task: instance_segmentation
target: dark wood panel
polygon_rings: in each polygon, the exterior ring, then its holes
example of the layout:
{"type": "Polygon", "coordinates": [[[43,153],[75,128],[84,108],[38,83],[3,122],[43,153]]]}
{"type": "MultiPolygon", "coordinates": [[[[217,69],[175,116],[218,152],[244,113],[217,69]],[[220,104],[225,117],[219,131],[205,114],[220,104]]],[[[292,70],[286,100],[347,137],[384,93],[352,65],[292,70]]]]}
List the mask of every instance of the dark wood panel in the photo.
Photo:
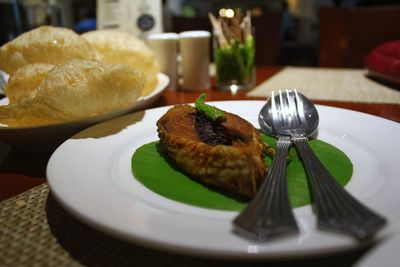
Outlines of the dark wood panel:
{"type": "Polygon", "coordinates": [[[324,7],[319,10],[319,65],[323,67],[364,67],[364,59],[368,52],[379,44],[389,40],[400,39],[400,5],[398,6],[374,6],[350,8],[324,7]]]}

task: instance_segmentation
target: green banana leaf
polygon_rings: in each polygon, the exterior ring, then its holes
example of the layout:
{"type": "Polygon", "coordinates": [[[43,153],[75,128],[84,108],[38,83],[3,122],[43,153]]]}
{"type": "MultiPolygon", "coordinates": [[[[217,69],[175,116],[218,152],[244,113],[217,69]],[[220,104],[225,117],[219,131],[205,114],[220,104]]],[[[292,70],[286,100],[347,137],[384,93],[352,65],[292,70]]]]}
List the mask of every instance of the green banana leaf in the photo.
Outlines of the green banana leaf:
{"type": "MultiPolygon", "coordinates": [[[[194,180],[182,173],[169,163],[157,148],[158,140],[144,145],[137,149],[132,157],[132,170],[135,178],[152,191],[167,198],[183,203],[199,207],[218,210],[237,211],[242,210],[249,200],[229,194],[194,180]]],[[[310,145],[321,161],[342,186],[346,185],[352,176],[353,168],[351,161],[343,152],[331,145],[318,139],[310,140],[310,145]]],[[[306,174],[302,162],[299,160],[296,149],[292,147],[289,152],[288,173],[287,181],[289,195],[292,207],[299,207],[310,204],[311,200],[306,174]]],[[[264,142],[272,146],[276,146],[276,139],[262,135],[264,142]]],[[[273,160],[267,156],[265,160],[269,165],[273,160]]]]}

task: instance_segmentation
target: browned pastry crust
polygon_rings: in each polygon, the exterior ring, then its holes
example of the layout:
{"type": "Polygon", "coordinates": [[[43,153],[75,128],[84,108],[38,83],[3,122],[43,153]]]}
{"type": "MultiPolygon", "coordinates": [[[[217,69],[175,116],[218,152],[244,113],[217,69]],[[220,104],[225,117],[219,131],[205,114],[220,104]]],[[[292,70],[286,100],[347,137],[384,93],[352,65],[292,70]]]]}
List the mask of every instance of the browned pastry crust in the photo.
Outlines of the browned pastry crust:
{"type": "Polygon", "coordinates": [[[254,196],[265,177],[266,171],[266,167],[263,158],[266,146],[262,141],[260,134],[250,123],[236,115],[226,112],[227,120],[219,125],[217,130],[219,135],[223,135],[223,139],[228,139],[229,144],[223,144],[211,145],[207,144],[200,139],[196,125],[196,118],[199,114],[194,107],[187,105],[179,105],[172,108],[158,120],[157,124],[160,141],[160,148],[177,167],[186,173],[191,177],[229,192],[249,197],[254,196]]]}

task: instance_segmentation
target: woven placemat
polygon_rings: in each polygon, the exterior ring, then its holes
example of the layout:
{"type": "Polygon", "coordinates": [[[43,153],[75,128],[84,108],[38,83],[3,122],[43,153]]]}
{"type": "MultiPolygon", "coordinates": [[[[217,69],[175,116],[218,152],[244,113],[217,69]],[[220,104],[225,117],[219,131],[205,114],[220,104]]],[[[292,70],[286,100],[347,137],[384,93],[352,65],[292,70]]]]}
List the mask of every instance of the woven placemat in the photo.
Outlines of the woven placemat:
{"type": "Polygon", "coordinates": [[[351,266],[367,249],[315,258],[264,262],[215,260],[178,255],[152,250],[120,240],[104,234],[79,221],[65,211],[51,195],[47,184],[43,184],[13,198],[0,202],[0,266],[144,266],[148,267],[155,266],[189,266],[193,267],[202,266],[212,267],[217,266],[250,266],[254,267],[261,266],[340,266],[351,266]]]}
{"type": "Polygon", "coordinates": [[[366,70],[360,69],[313,68],[304,67],[285,67],[285,68],[249,92],[247,96],[258,97],[266,97],[270,96],[272,91],[284,90],[294,88],[308,97],[315,100],[345,101],[348,102],[385,103],[400,104],[400,90],[391,87],[377,81],[371,79],[366,76],[366,70]]]}

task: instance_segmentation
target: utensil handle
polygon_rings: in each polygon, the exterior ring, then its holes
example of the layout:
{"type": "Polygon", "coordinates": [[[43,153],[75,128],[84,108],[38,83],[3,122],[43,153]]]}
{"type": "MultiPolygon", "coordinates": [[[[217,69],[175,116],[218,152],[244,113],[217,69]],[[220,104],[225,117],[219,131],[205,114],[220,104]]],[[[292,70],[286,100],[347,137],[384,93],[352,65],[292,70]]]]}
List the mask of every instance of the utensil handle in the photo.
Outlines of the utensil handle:
{"type": "Polygon", "coordinates": [[[314,204],[314,208],[317,216],[318,225],[319,229],[341,232],[352,236],[360,240],[368,238],[377,232],[386,222],[384,218],[369,209],[353,197],[341,186],[320,161],[310,146],[307,137],[293,137],[292,141],[297,148],[306,169],[311,187],[314,204]]]}
{"type": "Polygon", "coordinates": [[[280,137],[277,143],[276,151],[271,165],[268,171],[267,176],[257,193],[248,206],[234,219],[233,223],[236,227],[236,231],[243,234],[261,241],[282,235],[292,234],[298,232],[298,227],[293,215],[288,195],[286,178],[287,168],[287,161],[288,151],[291,145],[290,137],[280,137]]]}

